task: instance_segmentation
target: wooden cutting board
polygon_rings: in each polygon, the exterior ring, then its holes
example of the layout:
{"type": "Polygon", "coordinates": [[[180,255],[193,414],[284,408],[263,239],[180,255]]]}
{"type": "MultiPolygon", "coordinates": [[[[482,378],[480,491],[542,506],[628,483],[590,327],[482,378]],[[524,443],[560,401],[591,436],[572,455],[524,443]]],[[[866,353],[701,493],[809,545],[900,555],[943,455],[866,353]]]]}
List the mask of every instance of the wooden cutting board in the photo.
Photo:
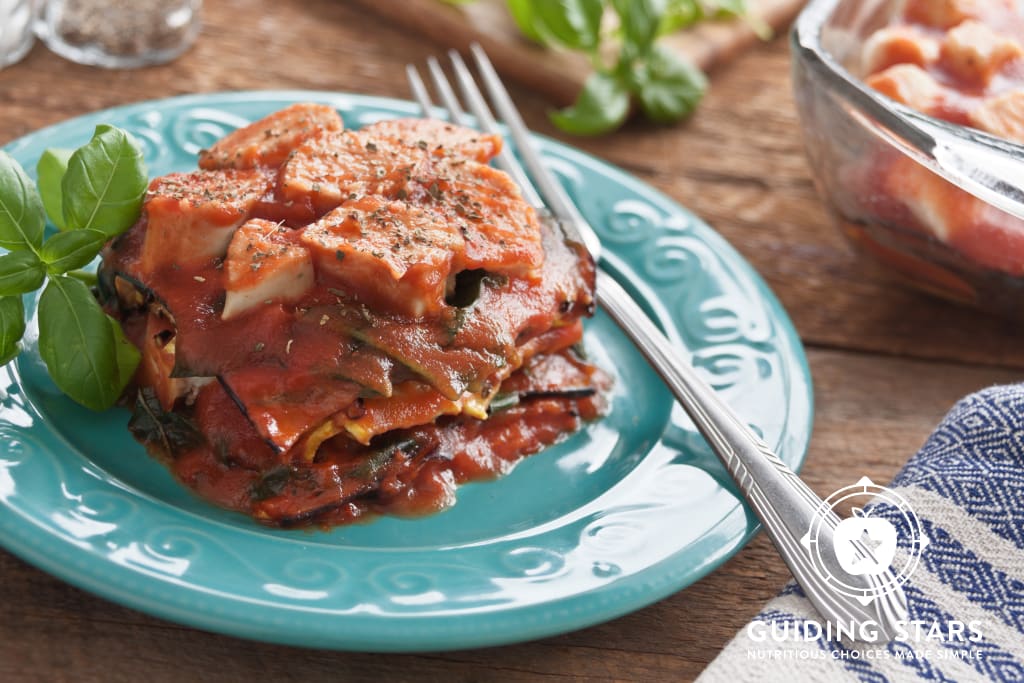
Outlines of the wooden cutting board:
{"type": "MultiPolygon", "coordinates": [[[[467,4],[453,5],[437,0],[357,0],[365,8],[409,29],[426,36],[444,46],[464,50],[473,40],[480,43],[503,74],[543,93],[555,103],[563,105],[572,102],[591,70],[589,63],[583,56],[571,52],[546,49],[535,45],[522,38],[506,9],[504,0],[476,0],[467,4]]],[[[694,28],[662,38],[665,44],[689,58],[705,71],[712,70],[760,40],[748,22],[740,20],[702,22],[694,28]]],[[[785,31],[807,0],[748,0],[751,15],[773,29],[776,34],[785,31]]]]}

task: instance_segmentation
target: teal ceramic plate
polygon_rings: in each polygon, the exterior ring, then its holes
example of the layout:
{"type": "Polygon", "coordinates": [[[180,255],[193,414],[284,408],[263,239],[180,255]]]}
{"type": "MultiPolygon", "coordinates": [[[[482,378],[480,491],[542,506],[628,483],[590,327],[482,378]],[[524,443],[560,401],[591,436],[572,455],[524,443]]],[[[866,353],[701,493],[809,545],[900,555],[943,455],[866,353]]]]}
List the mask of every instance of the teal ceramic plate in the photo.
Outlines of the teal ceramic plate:
{"type": "MultiPolygon", "coordinates": [[[[212,508],[182,487],[127,434],[125,410],[93,414],[60,395],[45,373],[30,325],[24,353],[0,375],[0,537],[5,548],[62,579],[122,604],[184,624],[249,638],[314,647],[387,651],[451,649],[508,643],[569,631],[627,613],[676,592],[708,573],[740,548],[758,528],[709,451],[655,375],[606,317],[600,314],[587,325],[586,342],[594,359],[617,376],[611,414],[571,439],[528,459],[501,480],[463,486],[453,509],[421,519],[384,519],[325,532],[268,530],[242,516],[212,508]]],[[[812,401],[809,373],[797,336],[780,305],[748,264],[697,217],[621,171],[551,140],[540,140],[544,155],[607,245],[610,265],[737,412],[757,428],[790,466],[801,466],[811,429],[812,401]]],[[[227,131],[297,100],[318,100],[337,106],[350,128],[386,117],[416,115],[410,103],[368,97],[307,92],[254,92],[196,96],[133,104],[68,121],[12,142],[6,149],[29,169],[47,146],[75,147],[87,141],[96,123],[108,122],[127,128],[142,140],[152,175],[194,168],[197,152],[227,131]]]]}

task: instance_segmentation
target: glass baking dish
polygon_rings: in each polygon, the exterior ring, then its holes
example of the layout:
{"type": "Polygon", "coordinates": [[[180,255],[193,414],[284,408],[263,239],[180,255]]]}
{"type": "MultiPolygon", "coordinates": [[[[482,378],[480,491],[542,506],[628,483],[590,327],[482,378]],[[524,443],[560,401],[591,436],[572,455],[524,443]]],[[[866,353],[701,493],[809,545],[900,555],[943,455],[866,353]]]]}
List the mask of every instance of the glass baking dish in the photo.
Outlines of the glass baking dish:
{"type": "Polygon", "coordinates": [[[966,126],[953,124],[912,110],[866,86],[859,73],[861,52],[869,36],[889,23],[902,4],[892,0],[812,0],[799,17],[791,35],[794,90],[806,148],[816,186],[844,235],[862,252],[890,267],[904,281],[926,292],[1024,320],[1024,147],[966,126]]]}

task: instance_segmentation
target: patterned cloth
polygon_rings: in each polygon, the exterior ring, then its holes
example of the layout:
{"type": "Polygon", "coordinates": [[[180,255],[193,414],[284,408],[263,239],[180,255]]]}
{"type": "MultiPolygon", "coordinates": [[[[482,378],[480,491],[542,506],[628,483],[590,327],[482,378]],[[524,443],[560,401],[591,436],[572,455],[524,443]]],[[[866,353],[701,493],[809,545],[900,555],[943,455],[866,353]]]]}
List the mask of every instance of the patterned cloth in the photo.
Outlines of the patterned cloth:
{"type": "MultiPolygon", "coordinates": [[[[906,639],[878,645],[849,643],[849,647],[818,633],[821,619],[796,585],[790,584],[741,630],[697,680],[701,683],[840,681],[1024,681],[1024,384],[988,389],[963,399],[953,408],[916,456],[907,463],[890,485],[911,504],[930,540],[905,590],[910,614],[906,639]]],[[[895,524],[896,516],[885,504],[872,507],[872,514],[886,516],[895,524]]]]}

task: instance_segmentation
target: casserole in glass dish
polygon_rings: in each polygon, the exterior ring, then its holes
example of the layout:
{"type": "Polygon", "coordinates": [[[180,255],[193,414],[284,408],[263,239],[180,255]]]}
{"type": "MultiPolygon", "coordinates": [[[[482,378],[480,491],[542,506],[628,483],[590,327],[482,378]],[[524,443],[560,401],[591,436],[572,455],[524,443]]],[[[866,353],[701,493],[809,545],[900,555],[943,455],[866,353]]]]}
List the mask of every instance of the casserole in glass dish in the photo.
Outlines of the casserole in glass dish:
{"type": "Polygon", "coordinates": [[[808,155],[817,187],[842,231],[859,250],[888,265],[911,285],[947,298],[1024,319],[1024,190],[1024,30],[1024,11],[1015,0],[812,0],[802,13],[792,33],[794,89],[808,155]]]}

